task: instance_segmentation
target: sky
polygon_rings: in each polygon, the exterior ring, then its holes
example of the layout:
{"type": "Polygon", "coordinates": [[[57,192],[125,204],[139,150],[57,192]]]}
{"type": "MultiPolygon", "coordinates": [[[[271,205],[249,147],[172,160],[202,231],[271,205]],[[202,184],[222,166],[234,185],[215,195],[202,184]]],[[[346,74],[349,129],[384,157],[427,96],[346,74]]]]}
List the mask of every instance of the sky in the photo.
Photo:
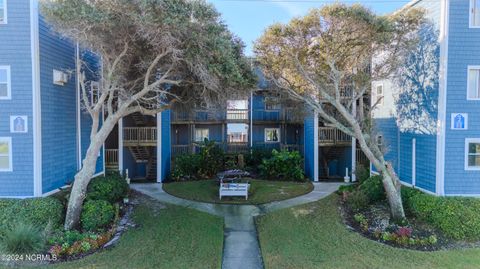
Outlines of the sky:
{"type": "MultiPolygon", "coordinates": [[[[206,0],[214,5],[221,14],[223,19],[231,31],[242,39],[246,46],[245,53],[249,56],[253,55],[252,49],[254,41],[261,36],[265,29],[270,25],[277,22],[286,23],[295,17],[305,15],[310,9],[320,7],[326,4],[336,2],[332,0],[206,0]]],[[[385,14],[396,10],[411,1],[409,0],[343,0],[342,2],[349,4],[354,3],[360,3],[370,8],[379,14],[385,14]]]]}

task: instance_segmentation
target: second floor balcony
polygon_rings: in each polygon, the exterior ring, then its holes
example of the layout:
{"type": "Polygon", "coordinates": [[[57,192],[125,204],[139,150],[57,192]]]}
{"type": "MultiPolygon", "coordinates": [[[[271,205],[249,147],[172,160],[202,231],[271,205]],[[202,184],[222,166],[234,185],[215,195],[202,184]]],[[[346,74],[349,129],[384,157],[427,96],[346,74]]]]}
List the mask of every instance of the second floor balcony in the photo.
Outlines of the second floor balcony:
{"type": "Polygon", "coordinates": [[[319,127],[318,137],[320,146],[342,145],[351,145],[352,141],[352,137],[348,135],[336,128],[332,127],[319,127]]]}

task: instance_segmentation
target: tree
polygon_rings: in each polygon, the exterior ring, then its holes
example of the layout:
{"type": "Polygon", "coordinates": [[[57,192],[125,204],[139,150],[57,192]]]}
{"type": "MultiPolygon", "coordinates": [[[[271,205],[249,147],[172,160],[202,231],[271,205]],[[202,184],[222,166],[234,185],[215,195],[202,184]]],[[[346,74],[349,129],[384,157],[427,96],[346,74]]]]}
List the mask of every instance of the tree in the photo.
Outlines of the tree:
{"type": "Polygon", "coordinates": [[[219,103],[232,94],[240,94],[254,84],[254,79],[248,63],[243,55],[243,43],[230,33],[220,19],[219,13],[211,6],[202,1],[172,0],[44,0],[42,4],[42,13],[55,30],[101,57],[101,67],[97,72],[91,69],[87,62],[80,61],[77,67],[84,70],[79,77],[83,108],[92,118],[92,125],[89,146],[80,171],[76,174],[69,201],[65,222],[65,229],[73,229],[78,223],[88,184],[94,173],[98,153],[111,131],[120,119],[134,113],[141,113],[145,115],[154,115],[168,108],[175,102],[192,102],[213,105],[219,103]],[[100,80],[100,89],[97,98],[90,98],[88,78],[93,71],[100,80]],[[107,116],[102,123],[100,119],[104,108],[107,116]]]}
{"type": "Polygon", "coordinates": [[[406,54],[415,46],[417,37],[416,33],[423,20],[423,11],[411,8],[388,16],[378,16],[360,5],[333,4],[312,11],[306,16],[294,19],[287,24],[277,24],[270,26],[256,43],[255,48],[257,59],[262,65],[267,76],[283,91],[288,92],[290,98],[302,101],[316,113],[324,122],[357,139],[362,150],[375,167],[383,176],[383,181],[393,218],[401,218],[405,216],[401,199],[399,180],[392,167],[384,158],[383,151],[377,143],[372,121],[367,116],[372,107],[365,105],[364,98],[370,95],[372,81],[392,78],[406,54]]]}

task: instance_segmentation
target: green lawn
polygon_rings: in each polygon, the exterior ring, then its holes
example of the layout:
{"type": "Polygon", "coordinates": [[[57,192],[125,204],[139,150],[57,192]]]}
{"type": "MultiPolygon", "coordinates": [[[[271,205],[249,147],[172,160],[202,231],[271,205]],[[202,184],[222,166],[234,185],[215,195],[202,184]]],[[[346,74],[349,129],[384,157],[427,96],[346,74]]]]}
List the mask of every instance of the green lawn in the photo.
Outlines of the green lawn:
{"type": "Polygon", "coordinates": [[[313,185],[309,182],[305,183],[301,183],[278,181],[254,180],[249,180],[251,186],[247,202],[244,197],[225,197],[220,200],[218,196],[219,188],[218,183],[214,180],[204,180],[202,181],[174,182],[163,185],[164,190],[168,193],[175,196],[186,199],[204,202],[213,203],[249,204],[261,204],[273,201],[283,200],[302,195],[311,192],[313,189],[313,185]]]}
{"type": "Polygon", "coordinates": [[[338,199],[335,194],[321,201],[272,213],[257,219],[257,226],[261,247],[266,268],[375,268],[479,268],[480,262],[480,249],[475,249],[429,252],[423,252],[393,248],[367,239],[356,233],[348,230],[342,222],[338,212],[338,199]]]}
{"type": "Polygon", "coordinates": [[[131,230],[123,235],[118,245],[112,249],[103,251],[74,262],[60,264],[47,268],[168,268],[221,268],[223,241],[223,219],[193,210],[170,205],[162,209],[151,205],[147,205],[143,204],[135,209],[134,218],[139,227],[131,230]]]}

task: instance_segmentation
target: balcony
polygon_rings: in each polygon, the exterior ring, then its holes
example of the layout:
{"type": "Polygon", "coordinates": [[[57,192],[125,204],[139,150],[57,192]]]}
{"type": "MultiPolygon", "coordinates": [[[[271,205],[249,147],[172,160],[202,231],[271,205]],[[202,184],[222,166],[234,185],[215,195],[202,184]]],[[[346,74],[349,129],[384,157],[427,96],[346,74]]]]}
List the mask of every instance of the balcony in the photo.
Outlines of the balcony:
{"type": "Polygon", "coordinates": [[[225,111],[213,109],[211,110],[193,110],[173,109],[171,115],[171,119],[173,123],[185,123],[197,121],[208,122],[222,121],[226,119],[225,111]]]}
{"type": "Polygon", "coordinates": [[[125,127],[123,131],[123,136],[124,140],[123,142],[125,146],[157,146],[157,127],[125,127]]]}
{"type": "Polygon", "coordinates": [[[245,109],[228,109],[226,113],[227,117],[226,117],[228,121],[234,121],[234,122],[238,121],[242,122],[250,120],[249,119],[249,111],[251,110],[245,109]]]}
{"type": "Polygon", "coordinates": [[[119,153],[118,149],[105,149],[105,165],[107,169],[114,169],[118,168],[119,162],[119,153]]]}
{"type": "Polygon", "coordinates": [[[319,145],[322,146],[344,145],[351,145],[352,141],[352,137],[333,127],[319,127],[319,145]]]}

